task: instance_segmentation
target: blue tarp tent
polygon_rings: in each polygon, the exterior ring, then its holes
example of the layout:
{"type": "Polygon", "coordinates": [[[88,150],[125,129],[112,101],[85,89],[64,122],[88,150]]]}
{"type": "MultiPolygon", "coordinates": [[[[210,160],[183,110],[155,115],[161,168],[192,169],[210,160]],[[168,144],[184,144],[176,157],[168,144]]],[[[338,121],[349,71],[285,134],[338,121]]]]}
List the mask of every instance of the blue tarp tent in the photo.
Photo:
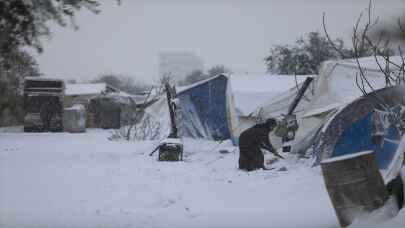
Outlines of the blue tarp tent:
{"type": "Polygon", "coordinates": [[[227,76],[222,74],[217,76],[194,84],[185,88],[180,89],[177,94],[179,111],[178,114],[178,121],[180,133],[183,137],[200,138],[219,140],[232,139],[235,144],[237,135],[238,137],[237,124],[237,119],[230,85],[230,81],[227,76]]]}
{"type": "Polygon", "coordinates": [[[319,137],[315,144],[314,152],[317,159],[316,164],[319,164],[322,160],[341,157],[366,151],[374,151],[378,168],[386,173],[391,174],[393,170],[398,168],[397,164],[402,164],[403,154],[403,148],[399,147],[400,140],[404,132],[403,128],[405,119],[405,86],[399,85],[374,91],[365,96],[361,97],[344,107],[332,117],[322,129],[319,137]]]}

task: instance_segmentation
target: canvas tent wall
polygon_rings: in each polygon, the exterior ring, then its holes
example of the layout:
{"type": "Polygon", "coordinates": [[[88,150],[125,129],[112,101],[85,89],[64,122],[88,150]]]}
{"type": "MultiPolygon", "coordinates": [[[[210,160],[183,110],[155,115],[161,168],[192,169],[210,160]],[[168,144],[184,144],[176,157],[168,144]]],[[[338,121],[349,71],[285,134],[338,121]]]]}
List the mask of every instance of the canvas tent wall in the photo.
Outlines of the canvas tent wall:
{"type": "Polygon", "coordinates": [[[177,97],[179,101],[179,112],[178,119],[180,132],[182,136],[194,138],[201,138],[217,140],[235,139],[238,135],[238,125],[232,92],[228,76],[224,75],[218,75],[218,76],[199,82],[178,91],[177,97]]]}
{"type": "MultiPolygon", "coordinates": [[[[300,127],[296,135],[296,139],[294,143],[293,152],[300,153],[306,151],[316,137],[317,133],[323,125],[334,113],[345,105],[362,96],[363,94],[356,83],[356,75],[360,75],[358,65],[355,59],[346,59],[335,61],[327,61],[322,64],[319,73],[314,82],[313,95],[310,102],[305,105],[304,110],[299,120],[300,127]]],[[[373,89],[365,87],[368,92],[385,87],[386,83],[384,75],[380,70],[373,56],[358,59],[364,73],[373,89]]],[[[378,59],[383,68],[385,68],[385,62],[380,56],[378,59]]],[[[392,57],[392,61],[399,61],[399,57],[392,57]]]]}
{"type": "MultiPolygon", "coordinates": [[[[314,76],[314,80],[294,112],[297,116],[300,127],[296,133],[295,140],[293,143],[293,153],[303,153],[311,146],[319,130],[323,125],[337,110],[359,97],[363,95],[356,83],[356,77],[359,73],[359,69],[355,59],[344,59],[346,60],[327,61],[322,64],[318,75],[314,76]]],[[[276,99],[273,99],[257,108],[251,115],[257,117],[264,119],[271,117],[281,118],[282,114],[286,114],[289,106],[295,97],[301,84],[300,84],[278,95],[276,99]]],[[[367,78],[374,89],[378,89],[385,86],[385,78],[373,56],[372,57],[360,58],[359,61],[367,78]]],[[[385,66],[384,61],[380,56],[378,59],[384,69],[385,66]]],[[[397,57],[392,57],[391,60],[397,62],[401,60],[397,57]]],[[[365,88],[370,92],[371,88],[365,88]]]]}
{"type": "MultiPolygon", "coordinates": [[[[284,115],[286,115],[289,107],[297,95],[299,90],[302,86],[303,82],[306,77],[315,77],[312,75],[309,76],[301,77],[299,83],[292,82],[286,90],[277,94],[274,98],[263,104],[259,106],[252,112],[248,115],[254,116],[260,119],[266,119],[271,117],[280,119],[284,115]]],[[[306,108],[310,102],[313,97],[314,89],[313,82],[310,86],[306,91],[302,99],[297,106],[294,112],[298,117],[302,116],[306,108]]]]}
{"type": "MultiPolygon", "coordinates": [[[[176,119],[179,135],[183,137],[200,138],[214,140],[223,140],[232,139],[235,143],[239,133],[237,126],[238,122],[234,105],[230,82],[228,76],[224,75],[219,75],[189,86],[178,89],[176,102],[178,107],[176,119]]],[[[150,125],[156,126],[156,130],[160,138],[166,137],[170,131],[170,121],[166,98],[163,96],[156,102],[146,109],[142,122],[148,121],[150,125]]]]}
{"type": "Polygon", "coordinates": [[[283,75],[261,74],[253,74],[247,73],[245,74],[231,74],[230,77],[233,92],[235,100],[235,106],[238,113],[239,123],[239,128],[243,130],[254,125],[257,120],[257,115],[252,114],[261,107],[264,107],[270,104],[284,94],[289,89],[304,81],[307,76],[303,75],[283,75]]]}

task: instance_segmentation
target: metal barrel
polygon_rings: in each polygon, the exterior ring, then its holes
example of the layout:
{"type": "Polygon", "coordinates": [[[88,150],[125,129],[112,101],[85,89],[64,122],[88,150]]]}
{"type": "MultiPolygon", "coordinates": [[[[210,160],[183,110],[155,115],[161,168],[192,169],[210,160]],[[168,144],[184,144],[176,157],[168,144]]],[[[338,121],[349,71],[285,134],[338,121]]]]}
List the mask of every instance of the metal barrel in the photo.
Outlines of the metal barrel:
{"type": "Polygon", "coordinates": [[[359,153],[327,159],[321,162],[321,166],[325,184],[340,224],[342,227],[346,227],[350,225],[356,217],[363,215],[383,206],[388,198],[388,193],[381,175],[378,168],[373,151],[365,151],[359,153]]]}

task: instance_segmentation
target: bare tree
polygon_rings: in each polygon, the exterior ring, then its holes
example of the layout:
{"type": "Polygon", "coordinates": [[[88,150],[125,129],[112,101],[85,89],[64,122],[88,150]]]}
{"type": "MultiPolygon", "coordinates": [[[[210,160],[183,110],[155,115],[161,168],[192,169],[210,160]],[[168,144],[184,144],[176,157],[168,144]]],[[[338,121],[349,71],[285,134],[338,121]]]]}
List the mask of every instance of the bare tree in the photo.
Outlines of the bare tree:
{"type": "MultiPolygon", "coordinates": [[[[367,78],[366,69],[361,64],[359,58],[366,55],[373,56],[376,63],[379,69],[383,74],[385,78],[385,86],[387,87],[404,83],[405,81],[405,62],[400,45],[398,49],[401,61],[401,64],[390,59],[394,52],[390,47],[390,38],[385,36],[382,32],[379,34],[377,39],[372,39],[372,31],[377,25],[379,21],[378,17],[374,18],[372,15],[372,1],[370,0],[365,16],[361,12],[353,28],[352,41],[353,51],[353,55],[359,71],[356,75],[356,85],[364,95],[366,95],[376,90],[367,78]],[[365,23],[363,27],[360,26],[361,23],[365,23]],[[365,52],[371,51],[371,53],[367,54],[365,52]]],[[[336,51],[338,51],[342,58],[348,58],[347,54],[342,52],[340,48],[336,46],[328,34],[325,21],[325,13],[323,16],[323,26],[324,32],[329,42],[336,51]]],[[[403,30],[400,22],[398,19],[399,30],[403,30]]]]}

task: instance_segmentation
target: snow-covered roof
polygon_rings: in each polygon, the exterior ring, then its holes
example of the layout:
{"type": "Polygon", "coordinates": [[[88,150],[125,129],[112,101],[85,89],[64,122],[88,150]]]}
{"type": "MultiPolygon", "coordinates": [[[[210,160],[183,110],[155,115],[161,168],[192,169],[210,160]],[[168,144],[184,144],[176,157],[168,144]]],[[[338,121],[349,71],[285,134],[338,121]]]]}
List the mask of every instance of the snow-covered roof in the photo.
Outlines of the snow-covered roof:
{"type": "Polygon", "coordinates": [[[302,83],[308,75],[297,75],[296,77],[293,75],[282,75],[260,74],[230,74],[231,84],[232,90],[234,94],[235,104],[236,108],[240,111],[242,115],[248,115],[258,108],[260,106],[271,101],[287,90],[294,87],[298,84],[302,83]]]}
{"type": "Polygon", "coordinates": [[[84,83],[82,84],[66,84],[66,88],[65,93],[67,95],[84,95],[97,94],[101,94],[102,92],[106,92],[107,88],[107,84],[105,83],[84,83]]]}
{"type": "MultiPolygon", "coordinates": [[[[359,69],[356,59],[345,59],[343,60],[335,60],[322,63],[319,74],[314,83],[314,97],[307,109],[307,113],[304,114],[304,116],[316,115],[323,112],[334,109],[349,103],[363,95],[363,94],[356,83],[356,75],[360,75],[359,69]]],[[[367,85],[365,82],[365,90],[368,92],[385,87],[386,85],[386,81],[384,75],[379,68],[385,69],[386,61],[381,57],[377,57],[378,62],[380,65],[379,67],[374,56],[359,58],[358,60],[363,71],[367,78],[368,81],[367,85]],[[368,85],[368,83],[372,86],[372,90],[368,85]]],[[[389,60],[398,65],[402,65],[402,59],[398,56],[391,56],[389,60]]],[[[395,70],[395,67],[390,67],[391,70],[395,70]]]]}
{"type": "MultiPolygon", "coordinates": [[[[358,59],[360,64],[362,68],[365,68],[369,71],[377,71],[381,73],[378,63],[380,64],[383,69],[385,69],[386,63],[386,62],[384,58],[380,56],[374,57],[375,56],[371,56],[369,57],[363,57],[358,59]]],[[[327,61],[324,63],[333,62],[341,64],[339,65],[344,65],[347,67],[352,67],[357,69],[358,67],[358,63],[357,65],[356,59],[342,59],[344,60],[340,60],[336,61],[336,60],[327,61]]],[[[402,65],[402,60],[400,56],[389,56],[389,61],[398,65],[402,65]]]]}

